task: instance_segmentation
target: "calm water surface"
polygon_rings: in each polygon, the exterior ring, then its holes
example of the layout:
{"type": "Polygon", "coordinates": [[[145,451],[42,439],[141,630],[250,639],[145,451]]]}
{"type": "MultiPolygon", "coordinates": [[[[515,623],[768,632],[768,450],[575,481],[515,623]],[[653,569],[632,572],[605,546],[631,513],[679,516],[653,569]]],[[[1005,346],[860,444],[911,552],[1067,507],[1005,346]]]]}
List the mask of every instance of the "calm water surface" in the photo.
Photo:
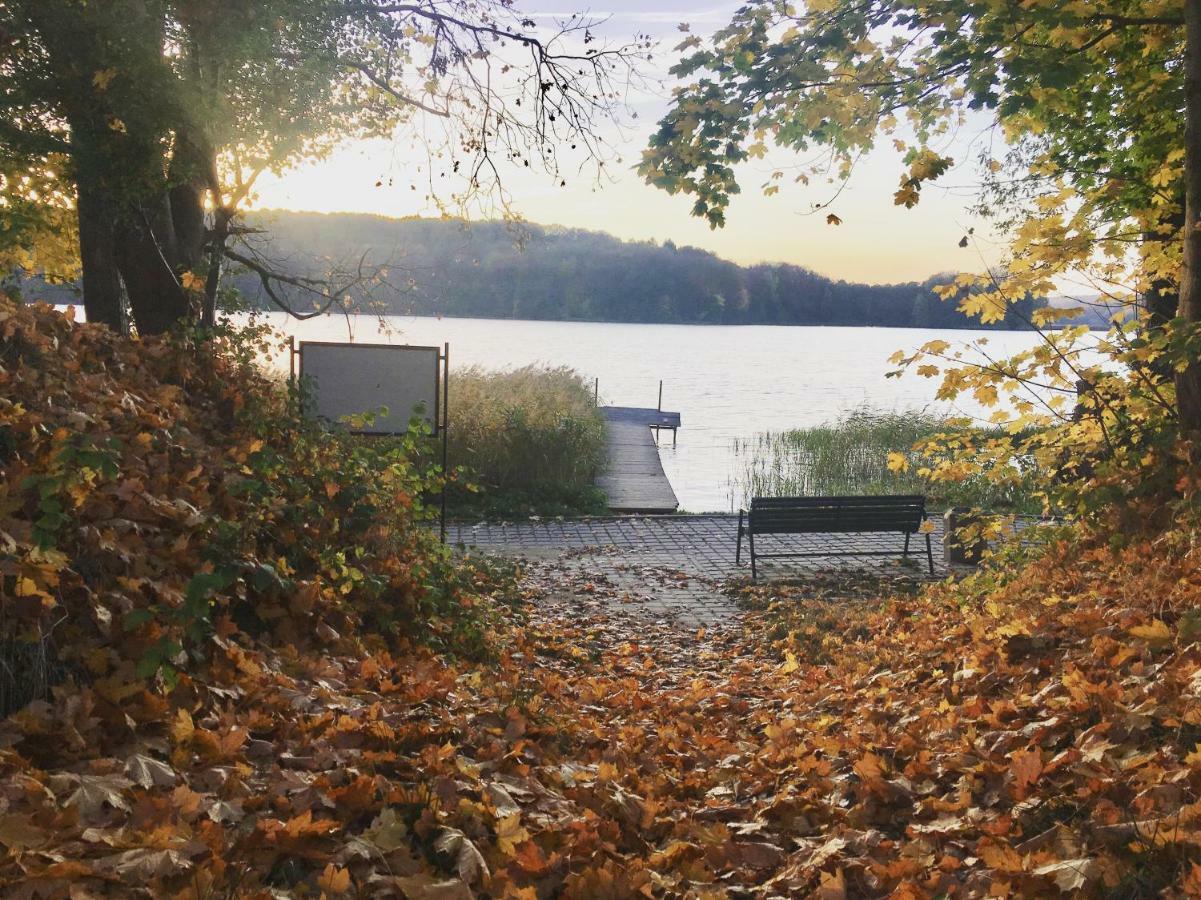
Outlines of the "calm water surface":
{"type": "MultiPolygon", "coordinates": [[[[681,412],[684,423],[674,450],[666,433],[661,453],[664,467],[685,511],[727,511],[741,501],[730,485],[739,466],[732,444],[763,432],[825,423],[863,406],[883,411],[926,409],[978,416],[983,411],[968,399],[953,405],[934,400],[938,380],[909,375],[899,379],[885,379],[889,356],[898,349],[911,350],[936,337],[960,344],[981,338],[982,332],[909,329],[784,326],[698,326],[389,317],[383,330],[377,317],[326,317],[302,322],[277,318],[273,323],[299,339],[430,345],[450,342],[451,378],[456,367],[475,365],[495,369],[537,364],[572,366],[590,381],[599,379],[601,404],[655,407],[659,380],[663,379],[663,409],[681,412]]],[[[1036,337],[1029,332],[988,332],[990,354],[1003,356],[1030,346],[1036,337]]]]}

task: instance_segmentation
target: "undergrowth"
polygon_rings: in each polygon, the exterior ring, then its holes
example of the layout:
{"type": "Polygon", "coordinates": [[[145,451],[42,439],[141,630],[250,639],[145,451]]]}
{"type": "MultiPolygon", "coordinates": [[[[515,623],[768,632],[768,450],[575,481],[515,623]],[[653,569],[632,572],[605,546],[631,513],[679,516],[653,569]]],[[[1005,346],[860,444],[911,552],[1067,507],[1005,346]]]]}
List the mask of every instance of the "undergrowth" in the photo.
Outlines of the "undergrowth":
{"type": "Polygon", "coordinates": [[[322,428],[298,416],[287,388],[256,365],[272,336],[264,329],[222,330],[205,341],[186,335],[136,341],[118,338],[100,327],[77,324],[49,308],[0,299],[0,603],[0,640],[19,654],[44,645],[52,633],[58,664],[87,679],[155,675],[170,682],[206,655],[213,640],[236,631],[302,646],[349,648],[360,642],[420,640],[454,652],[477,656],[486,650],[486,611],[472,564],[456,564],[438,543],[427,500],[441,488],[439,470],[415,463],[417,436],[374,442],[322,428]]]}

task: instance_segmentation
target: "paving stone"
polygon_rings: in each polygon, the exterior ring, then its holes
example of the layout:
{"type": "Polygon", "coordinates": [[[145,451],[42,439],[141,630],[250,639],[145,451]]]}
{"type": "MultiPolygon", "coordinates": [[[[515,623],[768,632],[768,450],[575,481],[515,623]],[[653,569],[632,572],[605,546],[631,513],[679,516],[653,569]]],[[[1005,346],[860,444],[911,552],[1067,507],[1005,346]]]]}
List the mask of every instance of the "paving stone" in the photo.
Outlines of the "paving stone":
{"type": "MultiPolygon", "coordinates": [[[[697,516],[635,516],[534,520],[507,523],[453,524],[447,527],[450,543],[502,555],[530,557],[597,572],[631,598],[630,609],[636,614],[654,618],[667,616],[684,624],[702,626],[733,617],[739,611],[721,590],[726,582],[750,578],[749,553],[744,540],[742,566],[736,565],[737,515],[701,515],[697,516]]],[[[901,556],[903,536],[895,534],[831,535],[809,534],[756,539],[760,549],[766,552],[844,553],[897,551],[895,556],[860,557],[825,555],[789,560],[764,560],[759,564],[761,580],[840,568],[895,571],[901,556]]],[[[943,577],[941,520],[932,518],[935,577],[943,577]]],[[[926,573],[924,538],[913,539],[910,556],[914,574],[926,573]]]]}

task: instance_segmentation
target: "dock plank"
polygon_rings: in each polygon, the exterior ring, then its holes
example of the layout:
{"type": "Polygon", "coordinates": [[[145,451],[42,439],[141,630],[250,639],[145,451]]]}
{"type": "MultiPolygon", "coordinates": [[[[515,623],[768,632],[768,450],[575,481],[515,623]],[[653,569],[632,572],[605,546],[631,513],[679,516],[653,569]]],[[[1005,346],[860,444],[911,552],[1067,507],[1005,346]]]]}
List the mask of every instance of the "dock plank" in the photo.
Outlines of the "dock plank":
{"type": "Polygon", "coordinates": [[[611,512],[619,513],[670,513],[678,510],[679,502],[664,472],[651,426],[673,424],[678,427],[680,419],[679,414],[619,407],[604,407],[607,423],[607,448],[608,464],[606,473],[597,479],[598,486],[605,492],[611,512]]]}

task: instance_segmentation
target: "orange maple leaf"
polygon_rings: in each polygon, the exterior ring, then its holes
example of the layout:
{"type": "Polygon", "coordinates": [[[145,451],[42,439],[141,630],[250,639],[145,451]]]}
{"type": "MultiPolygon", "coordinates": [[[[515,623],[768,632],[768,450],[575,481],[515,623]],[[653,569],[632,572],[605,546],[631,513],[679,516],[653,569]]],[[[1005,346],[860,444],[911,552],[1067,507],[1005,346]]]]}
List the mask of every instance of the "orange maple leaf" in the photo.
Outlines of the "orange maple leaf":
{"type": "Polygon", "coordinates": [[[1040,751],[1036,748],[1028,748],[1014,752],[1011,756],[1010,771],[1014,778],[1015,794],[1019,800],[1024,798],[1029,788],[1037,781],[1043,770],[1042,756],[1040,751]]]}

